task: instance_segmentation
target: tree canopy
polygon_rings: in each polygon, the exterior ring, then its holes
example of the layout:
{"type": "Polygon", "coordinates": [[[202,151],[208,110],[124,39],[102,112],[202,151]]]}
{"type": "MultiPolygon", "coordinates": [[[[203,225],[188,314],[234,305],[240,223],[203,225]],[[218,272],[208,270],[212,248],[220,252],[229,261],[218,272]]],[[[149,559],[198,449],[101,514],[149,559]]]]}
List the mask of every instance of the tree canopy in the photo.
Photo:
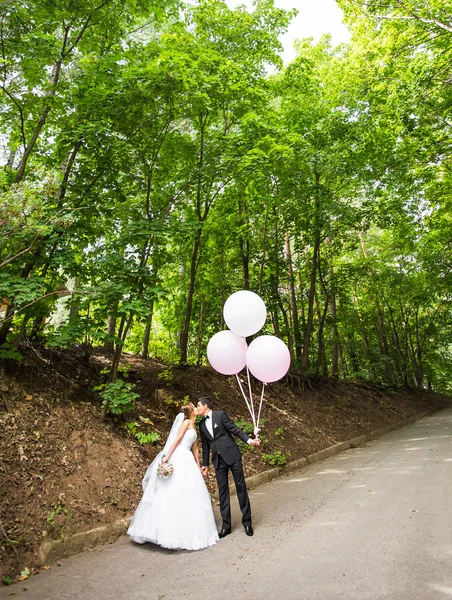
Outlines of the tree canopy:
{"type": "Polygon", "coordinates": [[[380,2],[339,1],[353,36],[349,44],[334,47],[329,36],[297,41],[297,57],[284,68],[279,38],[295,13],[276,8],[272,0],[255,0],[252,11],[240,6],[232,11],[223,0],[199,0],[190,3],[131,0],[6,1],[1,4],[0,122],[1,126],[0,215],[0,357],[20,360],[20,345],[29,340],[56,346],[103,346],[112,356],[109,381],[115,384],[120,356],[124,350],[182,363],[206,363],[205,348],[210,336],[223,327],[222,306],[229,293],[250,288],[264,298],[269,314],[265,331],[286,340],[292,355],[292,368],[303,373],[366,379],[384,384],[450,390],[452,314],[452,194],[452,91],[450,73],[452,50],[451,6],[442,0],[380,2]]]}

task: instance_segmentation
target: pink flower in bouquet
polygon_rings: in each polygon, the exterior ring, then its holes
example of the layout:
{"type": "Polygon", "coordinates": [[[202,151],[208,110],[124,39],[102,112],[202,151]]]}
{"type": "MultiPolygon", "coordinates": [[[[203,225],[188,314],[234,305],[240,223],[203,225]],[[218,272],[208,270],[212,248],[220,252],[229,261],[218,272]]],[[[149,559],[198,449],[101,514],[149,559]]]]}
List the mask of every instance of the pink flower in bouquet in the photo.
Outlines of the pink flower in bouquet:
{"type": "Polygon", "coordinates": [[[160,464],[157,469],[157,474],[159,478],[164,479],[168,479],[171,475],[173,472],[173,466],[169,463],[160,463],[160,464]]]}

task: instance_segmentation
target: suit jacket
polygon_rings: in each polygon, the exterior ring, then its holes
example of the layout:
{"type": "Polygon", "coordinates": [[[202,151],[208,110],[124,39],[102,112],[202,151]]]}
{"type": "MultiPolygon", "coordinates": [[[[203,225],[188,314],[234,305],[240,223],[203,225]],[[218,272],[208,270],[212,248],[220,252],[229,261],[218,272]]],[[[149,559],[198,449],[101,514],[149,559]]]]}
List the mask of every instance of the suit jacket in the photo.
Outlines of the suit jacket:
{"type": "Polygon", "coordinates": [[[201,435],[203,457],[202,466],[209,466],[210,451],[212,451],[212,461],[215,467],[218,468],[220,454],[226,464],[231,465],[241,459],[241,453],[232,435],[234,435],[247,444],[249,436],[236,426],[228,417],[225,411],[211,411],[213,430],[213,437],[208,430],[205,417],[200,423],[199,427],[201,435]]]}

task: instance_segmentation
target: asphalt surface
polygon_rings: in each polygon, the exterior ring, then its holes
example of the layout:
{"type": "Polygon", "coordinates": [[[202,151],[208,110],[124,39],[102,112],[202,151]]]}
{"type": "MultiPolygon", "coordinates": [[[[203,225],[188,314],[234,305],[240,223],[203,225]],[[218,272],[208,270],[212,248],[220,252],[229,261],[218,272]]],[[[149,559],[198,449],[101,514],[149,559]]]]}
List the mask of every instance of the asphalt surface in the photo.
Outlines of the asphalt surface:
{"type": "Polygon", "coordinates": [[[212,548],[199,552],[169,551],[151,545],[139,546],[132,543],[124,536],[116,543],[63,560],[60,564],[21,583],[0,590],[0,598],[27,600],[175,600],[183,599],[236,600],[278,599],[291,600],[417,600],[452,599],[452,410],[448,409],[406,428],[386,435],[379,439],[283,476],[250,492],[255,537],[246,537],[242,526],[236,498],[232,499],[233,533],[212,548]]]}

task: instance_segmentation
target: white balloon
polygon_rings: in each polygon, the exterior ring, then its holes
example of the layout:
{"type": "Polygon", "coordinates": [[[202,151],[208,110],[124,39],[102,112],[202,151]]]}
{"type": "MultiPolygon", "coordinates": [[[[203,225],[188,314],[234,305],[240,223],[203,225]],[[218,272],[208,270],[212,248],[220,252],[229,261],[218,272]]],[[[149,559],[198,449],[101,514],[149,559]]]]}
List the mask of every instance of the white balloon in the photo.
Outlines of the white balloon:
{"type": "Polygon", "coordinates": [[[249,346],[246,356],[246,363],[251,373],[258,379],[263,382],[268,383],[282,379],[289,369],[291,360],[289,349],[283,341],[275,336],[267,335],[263,335],[254,339],[249,346]]]}
{"type": "Polygon", "coordinates": [[[224,318],[227,325],[232,332],[240,336],[245,337],[250,336],[258,332],[264,326],[266,319],[266,308],[262,299],[256,293],[246,290],[241,290],[229,296],[224,305],[223,312],[224,318]]]}
{"type": "Polygon", "coordinates": [[[209,340],[207,347],[207,357],[212,367],[219,372],[225,375],[237,374],[245,367],[247,346],[246,341],[229,330],[225,330],[217,333],[209,340]]]}

